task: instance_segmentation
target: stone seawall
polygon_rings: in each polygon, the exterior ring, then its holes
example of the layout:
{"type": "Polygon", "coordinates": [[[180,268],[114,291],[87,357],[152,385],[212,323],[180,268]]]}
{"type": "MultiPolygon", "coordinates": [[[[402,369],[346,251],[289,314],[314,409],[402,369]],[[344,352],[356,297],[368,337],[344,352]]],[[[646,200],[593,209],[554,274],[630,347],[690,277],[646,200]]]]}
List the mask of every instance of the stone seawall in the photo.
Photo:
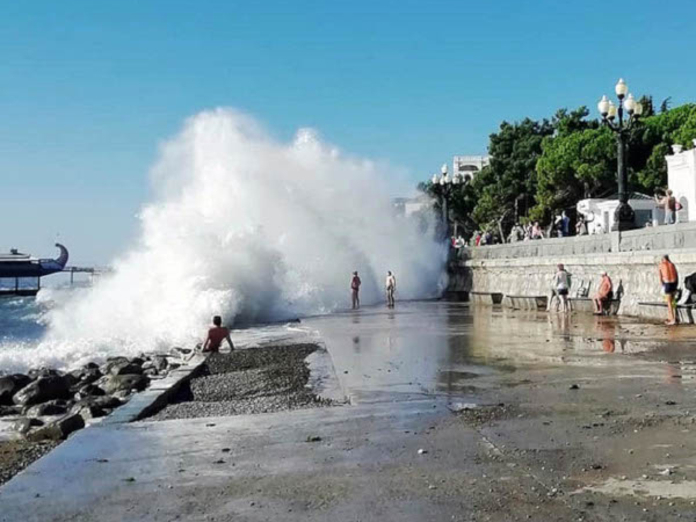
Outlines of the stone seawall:
{"type": "Polygon", "coordinates": [[[681,282],[686,275],[696,272],[696,248],[653,251],[595,253],[576,255],[549,255],[532,257],[481,259],[467,259],[452,264],[450,270],[449,292],[500,292],[507,295],[545,295],[549,293],[552,279],[558,263],[563,263],[572,276],[571,296],[582,282],[591,282],[590,296],[596,291],[602,270],[606,270],[617,288],[620,282],[625,290],[619,311],[623,315],[640,315],[639,302],[662,300],[657,267],[660,255],[668,253],[678,269],[681,282]]]}
{"type": "Polygon", "coordinates": [[[623,252],[668,251],[672,252],[676,249],[696,249],[696,222],[665,226],[645,228],[626,232],[612,232],[608,234],[528,241],[468,249],[465,254],[468,259],[493,259],[553,257],[573,256],[587,254],[603,254],[623,252]]]}

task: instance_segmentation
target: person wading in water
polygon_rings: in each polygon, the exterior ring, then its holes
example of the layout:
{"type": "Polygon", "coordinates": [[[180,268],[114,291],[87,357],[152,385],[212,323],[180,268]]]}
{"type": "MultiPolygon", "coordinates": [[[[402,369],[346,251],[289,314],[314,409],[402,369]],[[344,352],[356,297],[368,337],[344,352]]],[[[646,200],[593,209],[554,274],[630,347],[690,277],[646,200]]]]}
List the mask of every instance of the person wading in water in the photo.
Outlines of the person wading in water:
{"type": "Polygon", "coordinates": [[[570,308],[568,298],[571,285],[571,278],[569,273],[565,269],[563,264],[558,264],[557,268],[558,270],[554,278],[554,284],[555,290],[560,302],[563,314],[569,312],[570,308]]]}
{"type": "Polygon", "coordinates": [[[385,284],[386,288],[387,306],[390,307],[395,307],[395,300],[394,296],[396,287],[396,281],[394,276],[390,270],[388,273],[385,284]]]}
{"type": "Polygon", "coordinates": [[[234,350],[234,346],[230,337],[230,332],[228,328],[222,326],[222,320],[220,316],[214,316],[213,321],[214,326],[209,329],[207,336],[202,348],[202,352],[219,352],[223,340],[227,340],[231,351],[234,350]]]}
{"type": "Polygon", "coordinates": [[[359,309],[360,306],[359,291],[361,284],[361,280],[358,275],[358,271],[354,271],[352,277],[350,287],[351,287],[352,305],[352,309],[359,309]]]}
{"type": "Polygon", "coordinates": [[[678,274],[675,266],[670,260],[668,255],[664,255],[661,260],[659,266],[659,272],[660,282],[662,285],[662,290],[666,300],[668,309],[668,317],[666,324],[670,326],[676,324],[676,310],[675,295],[677,291],[678,281],[678,274]]]}

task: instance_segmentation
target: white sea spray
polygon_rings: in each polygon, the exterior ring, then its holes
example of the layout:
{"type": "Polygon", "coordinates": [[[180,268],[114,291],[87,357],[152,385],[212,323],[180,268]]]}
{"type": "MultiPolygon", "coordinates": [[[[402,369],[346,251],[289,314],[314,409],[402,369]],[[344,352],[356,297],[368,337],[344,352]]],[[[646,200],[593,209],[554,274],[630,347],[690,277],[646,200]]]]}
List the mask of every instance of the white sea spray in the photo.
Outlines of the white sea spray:
{"type": "Polygon", "coordinates": [[[161,147],[160,156],[151,173],[155,197],[140,211],[141,231],[138,243],[113,263],[114,273],[104,277],[92,287],[60,298],[41,320],[48,322],[47,332],[40,342],[11,349],[7,346],[0,349],[0,368],[4,370],[46,365],[66,368],[114,354],[134,354],[199,342],[212,315],[221,314],[227,324],[275,321],[345,309],[349,304],[349,282],[352,271],[359,270],[363,283],[361,295],[364,305],[382,301],[386,270],[395,272],[399,299],[431,298],[440,292],[444,265],[443,244],[435,241],[431,224],[396,216],[392,206],[393,178],[385,166],[348,156],[321,141],[312,130],[301,129],[289,145],[273,139],[251,118],[226,108],[200,113],[187,121],[180,133],[161,147]]]}

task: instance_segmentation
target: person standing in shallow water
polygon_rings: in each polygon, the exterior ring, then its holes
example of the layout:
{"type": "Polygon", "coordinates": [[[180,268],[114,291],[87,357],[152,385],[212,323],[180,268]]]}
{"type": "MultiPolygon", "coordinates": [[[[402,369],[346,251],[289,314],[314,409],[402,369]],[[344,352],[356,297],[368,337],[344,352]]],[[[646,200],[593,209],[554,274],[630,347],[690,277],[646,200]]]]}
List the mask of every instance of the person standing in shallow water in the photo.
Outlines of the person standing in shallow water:
{"type": "Polygon", "coordinates": [[[202,349],[203,352],[219,352],[223,340],[227,341],[232,352],[234,350],[234,346],[230,337],[230,332],[228,328],[222,326],[222,320],[220,316],[214,316],[213,321],[213,326],[208,331],[208,333],[202,349]]]}
{"type": "Polygon", "coordinates": [[[396,281],[394,276],[391,271],[388,271],[386,280],[385,284],[386,288],[387,306],[390,307],[394,307],[395,303],[395,298],[394,298],[396,286],[396,281]]]}
{"type": "Polygon", "coordinates": [[[568,300],[571,283],[570,274],[565,269],[563,264],[558,264],[557,268],[557,272],[554,278],[554,285],[561,307],[563,313],[568,313],[570,309],[568,300]]]}
{"type": "Polygon", "coordinates": [[[675,295],[677,291],[678,281],[678,274],[676,268],[667,255],[664,255],[661,260],[659,266],[659,272],[660,282],[662,285],[662,290],[666,300],[668,309],[668,317],[666,324],[669,326],[676,324],[676,310],[675,295]]]}
{"type": "Polygon", "coordinates": [[[350,287],[351,287],[352,305],[352,309],[359,309],[360,305],[359,294],[359,290],[361,285],[361,281],[358,275],[358,271],[354,271],[352,277],[350,287]]]}

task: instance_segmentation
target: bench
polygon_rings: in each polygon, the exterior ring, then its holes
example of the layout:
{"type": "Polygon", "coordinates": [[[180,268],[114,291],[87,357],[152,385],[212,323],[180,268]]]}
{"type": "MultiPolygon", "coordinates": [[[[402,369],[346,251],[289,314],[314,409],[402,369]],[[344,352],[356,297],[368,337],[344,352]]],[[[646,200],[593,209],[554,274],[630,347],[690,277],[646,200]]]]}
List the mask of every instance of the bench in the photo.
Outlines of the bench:
{"type": "MultiPolygon", "coordinates": [[[[571,310],[576,311],[594,313],[594,308],[593,299],[586,297],[574,297],[569,299],[571,306],[571,310]]],[[[612,299],[610,303],[609,310],[609,315],[617,315],[620,304],[620,299],[612,299]]]]}
{"type": "Polygon", "coordinates": [[[471,291],[469,294],[469,300],[471,303],[485,305],[497,305],[502,303],[503,298],[503,294],[498,292],[484,292],[471,291]]]}
{"type": "MultiPolygon", "coordinates": [[[[639,315],[645,318],[659,320],[667,320],[667,304],[663,301],[658,301],[656,302],[639,302],[639,315]]],[[[676,314],[678,322],[685,324],[693,324],[696,322],[694,319],[694,313],[696,310],[696,304],[678,304],[676,308],[676,314]]]]}
{"type": "Polygon", "coordinates": [[[448,301],[465,302],[469,302],[469,292],[465,291],[449,290],[443,293],[443,298],[448,301]]]}
{"type": "Polygon", "coordinates": [[[505,295],[504,300],[504,305],[509,308],[521,310],[540,310],[546,309],[548,298],[548,296],[541,296],[505,295]]]}

